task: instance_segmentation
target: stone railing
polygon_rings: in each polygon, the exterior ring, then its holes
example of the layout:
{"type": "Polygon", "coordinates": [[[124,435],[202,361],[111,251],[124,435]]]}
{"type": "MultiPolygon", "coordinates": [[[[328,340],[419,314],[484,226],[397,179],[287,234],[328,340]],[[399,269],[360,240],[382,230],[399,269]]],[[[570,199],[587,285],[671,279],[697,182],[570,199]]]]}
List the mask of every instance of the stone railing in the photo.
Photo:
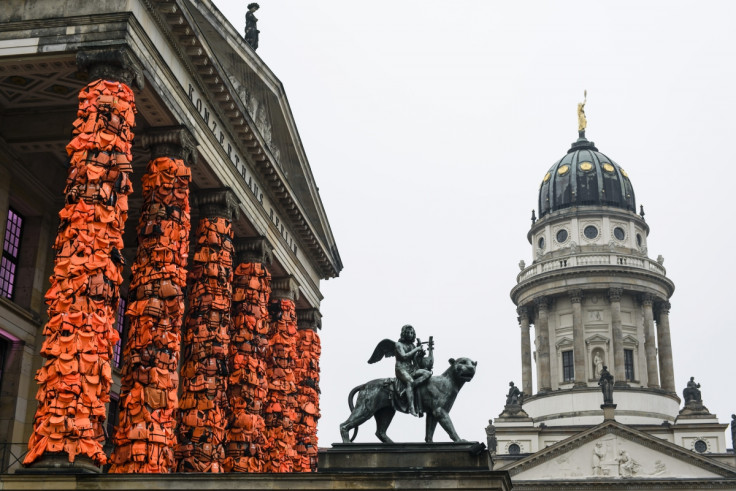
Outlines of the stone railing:
{"type": "Polygon", "coordinates": [[[640,257],[628,255],[612,253],[593,253],[562,257],[540,261],[522,270],[517,277],[517,283],[521,282],[540,274],[552,271],[569,268],[591,266],[620,266],[641,269],[660,274],[666,277],[666,270],[661,264],[646,257],[640,257]]]}

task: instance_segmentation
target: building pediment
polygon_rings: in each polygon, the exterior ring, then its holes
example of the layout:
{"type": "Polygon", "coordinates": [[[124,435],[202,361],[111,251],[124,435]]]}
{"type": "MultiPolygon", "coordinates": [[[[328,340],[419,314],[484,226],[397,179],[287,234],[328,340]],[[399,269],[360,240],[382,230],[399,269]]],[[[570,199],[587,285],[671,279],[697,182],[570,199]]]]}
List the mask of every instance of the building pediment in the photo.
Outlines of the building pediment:
{"type": "Polygon", "coordinates": [[[529,481],[619,480],[706,479],[733,479],[736,483],[736,470],[712,459],[613,421],[607,421],[602,424],[562,441],[521,460],[507,468],[514,482],[529,481]]]}

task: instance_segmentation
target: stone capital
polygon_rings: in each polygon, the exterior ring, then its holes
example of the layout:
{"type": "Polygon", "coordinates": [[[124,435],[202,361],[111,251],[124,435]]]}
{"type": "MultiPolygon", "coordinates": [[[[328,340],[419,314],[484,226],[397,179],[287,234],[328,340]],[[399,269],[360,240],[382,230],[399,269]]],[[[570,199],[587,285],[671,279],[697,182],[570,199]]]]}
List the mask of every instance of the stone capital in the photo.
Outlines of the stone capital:
{"type": "Polygon", "coordinates": [[[650,294],[640,294],[639,299],[640,303],[644,306],[652,306],[655,300],[654,295],[650,294]]]}
{"type": "Polygon", "coordinates": [[[523,320],[529,320],[529,308],[525,306],[521,306],[517,308],[518,320],[520,322],[523,320]]]}
{"type": "Polygon", "coordinates": [[[118,81],[130,86],[134,85],[143,91],[144,85],[143,69],[129,48],[125,46],[114,46],[101,48],[77,51],[76,61],[80,70],[87,71],[90,80],[100,79],[118,81]]]}
{"type": "Polygon", "coordinates": [[[534,303],[538,310],[547,310],[549,304],[549,300],[548,297],[544,296],[540,296],[535,298],[534,299],[534,303]]]}
{"type": "Polygon", "coordinates": [[[207,189],[201,190],[193,194],[193,202],[199,209],[201,216],[210,218],[221,217],[229,220],[233,220],[237,217],[239,209],[239,201],[233,192],[230,188],[222,188],[218,189],[207,189]]]}
{"type": "Polygon", "coordinates": [[[666,301],[660,301],[656,302],[655,307],[656,310],[658,315],[669,315],[671,307],[671,303],[670,302],[665,300],[666,301]]]}
{"type": "Polygon", "coordinates": [[[286,299],[294,301],[299,300],[299,286],[296,280],[293,276],[285,276],[283,277],[274,277],[271,281],[271,300],[277,300],[286,299]]]}
{"type": "Polygon", "coordinates": [[[157,127],[149,129],[141,138],[142,148],[150,150],[152,159],[163,157],[168,157],[176,159],[180,159],[190,165],[196,164],[197,151],[196,153],[197,144],[192,134],[186,126],[171,126],[167,127],[157,127]]]}
{"type": "Polygon", "coordinates": [[[581,289],[573,289],[568,292],[570,299],[572,303],[579,303],[582,301],[583,293],[581,289]]]}
{"type": "Polygon", "coordinates": [[[312,308],[308,309],[297,309],[297,319],[298,329],[303,330],[311,330],[316,331],[322,328],[322,321],[321,323],[322,316],[318,308],[312,308]]]}
{"type": "Polygon", "coordinates": [[[623,289],[621,288],[610,288],[608,292],[609,300],[612,302],[620,302],[622,294],[623,294],[623,289]]]}
{"type": "Polygon", "coordinates": [[[271,265],[273,256],[273,247],[270,243],[267,238],[262,236],[253,238],[236,238],[234,241],[234,247],[237,263],[260,263],[266,265],[271,265]]]}

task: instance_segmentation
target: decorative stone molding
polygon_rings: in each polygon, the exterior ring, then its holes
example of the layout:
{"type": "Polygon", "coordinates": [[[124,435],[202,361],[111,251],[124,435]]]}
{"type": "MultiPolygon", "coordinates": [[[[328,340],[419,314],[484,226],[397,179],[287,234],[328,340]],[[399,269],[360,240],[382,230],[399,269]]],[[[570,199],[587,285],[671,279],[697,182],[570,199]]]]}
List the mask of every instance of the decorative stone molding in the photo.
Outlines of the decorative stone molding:
{"type": "Polygon", "coordinates": [[[548,297],[544,296],[540,296],[535,298],[534,297],[534,302],[537,309],[546,311],[549,305],[549,301],[548,297]]]}
{"type": "Polygon", "coordinates": [[[308,309],[297,309],[297,317],[298,329],[303,330],[307,329],[315,331],[322,328],[322,321],[321,323],[322,315],[318,308],[312,308],[308,309]]]}
{"type": "Polygon", "coordinates": [[[118,81],[130,86],[134,84],[142,91],[144,87],[144,80],[142,67],[135,59],[130,49],[124,46],[116,46],[97,49],[86,50],[77,52],[76,61],[79,68],[88,72],[89,78],[91,80],[101,79],[118,81]]]}
{"type": "Polygon", "coordinates": [[[273,247],[266,237],[257,237],[255,238],[236,238],[234,242],[234,248],[237,263],[259,263],[269,265],[272,263],[273,255],[273,247]]]}
{"type": "Polygon", "coordinates": [[[158,127],[148,130],[141,138],[141,144],[144,149],[150,150],[152,159],[160,157],[167,157],[184,160],[188,165],[192,165],[196,164],[197,152],[196,153],[197,143],[192,134],[186,126],[171,126],[169,127],[158,127]]]}
{"type": "Polygon", "coordinates": [[[293,276],[286,276],[284,277],[272,278],[271,285],[271,299],[286,299],[294,301],[299,300],[299,284],[293,276]]]}
{"type": "Polygon", "coordinates": [[[529,318],[529,310],[526,306],[522,306],[517,308],[518,320],[518,322],[520,322],[524,319],[528,320],[529,318]]]}
{"type": "Polygon", "coordinates": [[[239,201],[233,192],[230,188],[223,188],[219,189],[206,189],[193,194],[193,198],[194,204],[199,208],[201,216],[208,217],[223,217],[229,220],[233,220],[237,217],[239,209],[239,201]]]}
{"type": "Polygon", "coordinates": [[[657,315],[663,314],[665,315],[669,315],[671,308],[671,303],[668,301],[658,301],[655,305],[655,311],[657,315]]]}

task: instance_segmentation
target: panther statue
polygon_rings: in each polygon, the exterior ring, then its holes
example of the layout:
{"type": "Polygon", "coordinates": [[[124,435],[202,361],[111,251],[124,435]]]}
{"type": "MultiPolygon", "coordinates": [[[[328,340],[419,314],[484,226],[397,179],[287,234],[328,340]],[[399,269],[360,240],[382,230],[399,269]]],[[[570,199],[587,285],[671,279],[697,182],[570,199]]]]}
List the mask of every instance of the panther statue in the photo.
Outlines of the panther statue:
{"type": "MultiPolygon", "coordinates": [[[[466,441],[459,437],[450,418],[449,413],[462,386],[474,378],[477,362],[464,357],[449,360],[450,366],[442,375],[432,377],[423,384],[417,387],[417,393],[422,409],[427,412],[425,440],[428,444],[432,442],[437,423],[441,425],[454,442],[466,441]]],[[[358,427],[370,418],[375,416],[377,429],[376,435],[382,443],[393,443],[386,432],[398,408],[404,412],[395,389],[395,378],[373,380],[352,389],[347,400],[351,411],[348,419],[339,426],[343,443],[351,443],[357,434],[358,427]],[[354,406],[353,401],[355,393],[360,393],[354,406]],[[348,436],[351,429],[355,429],[352,438],[348,436]]]]}

